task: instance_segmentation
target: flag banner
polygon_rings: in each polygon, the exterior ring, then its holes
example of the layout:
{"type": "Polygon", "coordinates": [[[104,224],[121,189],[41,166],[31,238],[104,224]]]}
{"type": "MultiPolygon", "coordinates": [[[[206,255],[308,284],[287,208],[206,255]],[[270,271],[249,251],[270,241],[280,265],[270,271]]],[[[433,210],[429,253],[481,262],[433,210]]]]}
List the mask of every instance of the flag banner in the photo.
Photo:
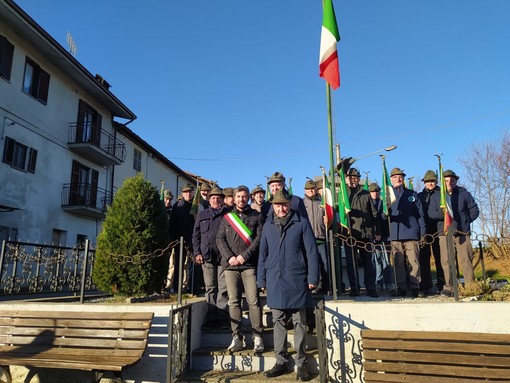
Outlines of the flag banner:
{"type": "Polygon", "coordinates": [[[447,192],[446,184],[444,174],[443,168],[441,162],[439,164],[440,190],[440,206],[444,211],[444,231],[446,235],[449,227],[453,221],[453,211],[451,205],[451,200],[450,196],[447,192]]]}
{"type": "Polygon", "coordinates": [[[409,189],[413,190],[414,192],[414,184],[413,186],[412,178],[407,179],[409,180],[409,189]]]}
{"type": "Polygon", "coordinates": [[[330,184],[327,179],[327,178],[324,173],[323,176],[323,186],[322,203],[325,209],[325,211],[328,223],[328,228],[332,226],[334,210],[333,206],[332,195],[330,184]]]}
{"type": "Polygon", "coordinates": [[[391,183],[390,179],[385,163],[385,158],[382,159],[383,167],[382,181],[381,194],[381,200],[384,201],[383,206],[383,211],[385,215],[388,215],[389,208],[396,200],[395,193],[391,183]]]}
{"type": "Polygon", "coordinates": [[[196,216],[200,210],[204,209],[202,204],[203,200],[202,195],[201,195],[198,181],[197,180],[197,185],[195,195],[193,199],[191,208],[189,214],[196,216]]]}
{"type": "Polygon", "coordinates": [[[339,221],[340,225],[348,229],[349,229],[349,213],[351,210],[351,208],[346,185],[345,176],[342,165],[339,171],[340,175],[340,182],[338,196],[338,207],[339,221]]]}
{"type": "Polygon", "coordinates": [[[333,89],[337,89],[340,85],[340,79],[339,64],[337,48],[337,43],[340,39],[334,10],[332,0],[323,0],[323,19],[321,32],[320,51],[320,63],[319,67],[320,77],[324,78],[333,89]]]}
{"type": "Polygon", "coordinates": [[[366,176],[365,182],[363,188],[364,190],[369,191],[369,182],[368,173],[366,176]]]}

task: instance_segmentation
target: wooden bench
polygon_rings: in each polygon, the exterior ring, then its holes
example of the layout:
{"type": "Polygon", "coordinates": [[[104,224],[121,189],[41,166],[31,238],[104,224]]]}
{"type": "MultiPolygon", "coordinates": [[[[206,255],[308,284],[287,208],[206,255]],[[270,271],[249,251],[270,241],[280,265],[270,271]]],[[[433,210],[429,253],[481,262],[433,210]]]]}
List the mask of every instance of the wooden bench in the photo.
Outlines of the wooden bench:
{"type": "Polygon", "coordinates": [[[22,311],[0,311],[0,366],[4,366],[10,380],[9,365],[49,368],[86,370],[94,372],[94,378],[97,383],[108,371],[118,379],[122,380],[122,370],[140,360],[146,347],[149,329],[153,318],[153,313],[105,312],[22,311]]]}
{"type": "Polygon", "coordinates": [[[396,382],[429,383],[434,382],[449,383],[484,382],[489,381],[510,382],[510,334],[498,334],[450,332],[398,331],[362,330],[362,338],[364,365],[363,363],[365,383],[396,382]]]}

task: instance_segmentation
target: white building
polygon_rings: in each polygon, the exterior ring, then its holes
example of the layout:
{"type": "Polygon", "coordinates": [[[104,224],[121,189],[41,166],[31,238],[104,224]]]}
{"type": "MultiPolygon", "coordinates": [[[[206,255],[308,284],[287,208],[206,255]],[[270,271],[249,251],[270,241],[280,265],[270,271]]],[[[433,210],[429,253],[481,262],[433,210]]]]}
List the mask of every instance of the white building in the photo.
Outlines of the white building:
{"type": "Polygon", "coordinates": [[[176,197],[179,187],[194,180],[124,125],[136,119],[135,114],[109,91],[109,84],[99,75],[93,75],[18,6],[10,0],[0,0],[0,159],[0,238],[51,244],[73,245],[88,239],[94,242],[99,232],[106,208],[124,179],[140,172],[159,189],[162,179],[176,197]]]}

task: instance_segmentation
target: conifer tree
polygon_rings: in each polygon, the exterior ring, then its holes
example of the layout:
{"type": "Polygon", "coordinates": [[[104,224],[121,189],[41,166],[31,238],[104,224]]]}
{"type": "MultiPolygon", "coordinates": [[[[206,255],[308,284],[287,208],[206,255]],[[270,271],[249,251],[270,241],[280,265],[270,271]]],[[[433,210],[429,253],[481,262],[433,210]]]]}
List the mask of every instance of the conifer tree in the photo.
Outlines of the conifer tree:
{"type": "Polygon", "coordinates": [[[126,295],[150,294],[161,289],[166,275],[168,262],[168,255],[161,256],[160,252],[153,253],[157,250],[166,248],[169,242],[166,213],[157,189],[139,175],[125,180],[116,194],[113,203],[108,209],[102,229],[97,239],[96,255],[93,273],[93,281],[101,291],[126,295]]]}

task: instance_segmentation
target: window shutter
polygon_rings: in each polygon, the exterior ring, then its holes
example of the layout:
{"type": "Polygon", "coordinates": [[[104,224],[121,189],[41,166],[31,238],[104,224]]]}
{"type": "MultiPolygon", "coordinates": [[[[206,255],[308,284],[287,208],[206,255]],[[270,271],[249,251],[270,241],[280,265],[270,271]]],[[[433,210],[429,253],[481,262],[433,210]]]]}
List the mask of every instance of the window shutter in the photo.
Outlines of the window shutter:
{"type": "Polygon", "coordinates": [[[90,206],[94,208],[97,207],[97,203],[98,185],[98,171],[92,169],[91,189],[90,202],[90,206]]]}
{"type": "Polygon", "coordinates": [[[9,137],[6,137],[5,142],[4,151],[3,162],[8,164],[12,164],[13,159],[14,147],[16,141],[9,137]]]}
{"type": "Polygon", "coordinates": [[[83,128],[84,119],[86,104],[82,99],[79,99],[78,112],[76,127],[76,135],[73,142],[83,142],[83,132],[84,126],[83,128]]]}
{"type": "Polygon", "coordinates": [[[30,148],[29,153],[28,172],[35,173],[37,157],[38,151],[35,149],[34,148],[30,148]]]}
{"type": "Polygon", "coordinates": [[[47,102],[49,90],[50,75],[46,72],[44,70],[40,69],[38,88],[37,93],[37,97],[38,99],[46,104],[47,102]]]}
{"type": "Polygon", "coordinates": [[[8,80],[10,80],[12,66],[12,62],[14,49],[14,45],[9,42],[6,37],[0,35],[0,76],[8,80]]]}
{"type": "Polygon", "coordinates": [[[71,205],[76,205],[78,202],[79,198],[79,183],[80,175],[79,177],[80,167],[80,163],[75,160],[73,160],[72,167],[71,182],[70,186],[69,203],[71,205]]]}

